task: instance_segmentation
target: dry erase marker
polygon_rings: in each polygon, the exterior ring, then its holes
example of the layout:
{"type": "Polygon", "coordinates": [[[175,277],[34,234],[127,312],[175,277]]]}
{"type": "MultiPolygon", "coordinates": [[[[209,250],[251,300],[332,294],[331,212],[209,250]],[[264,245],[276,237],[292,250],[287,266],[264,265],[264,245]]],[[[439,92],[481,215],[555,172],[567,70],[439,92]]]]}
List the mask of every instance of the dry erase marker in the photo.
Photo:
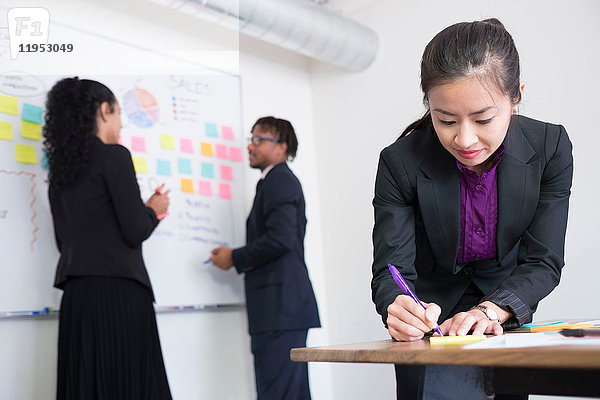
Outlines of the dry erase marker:
{"type": "Polygon", "coordinates": [[[157,219],[160,220],[161,220],[170,214],[167,212],[157,215],[157,219]]]}
{"type": "MultiPolygon", "coordinates": [[[[404,293],[408,295],[418,304],[425,309],[425,307],[417,297],[412,291],[408,285],[395,266],[391,264],[388,264],[388,267],[393,277],[396,282],[400,287],[404,293]]],[[[437,323],[434,329],[440,336],[443,336],[442,331],[437,323]]]]}
{"type": "Polygon", "coordinates": [[[203,264],[207,264],[211,262],[211,261],[212,260],[208,259],[204,261],[203,264]]]}
{"type": "Polygon", "coordinates": [[[162,194],[162,189],[163,189],[165,184],[163,183],[162,185],[155,190],[155,194],[159,195],[162,194]]]}

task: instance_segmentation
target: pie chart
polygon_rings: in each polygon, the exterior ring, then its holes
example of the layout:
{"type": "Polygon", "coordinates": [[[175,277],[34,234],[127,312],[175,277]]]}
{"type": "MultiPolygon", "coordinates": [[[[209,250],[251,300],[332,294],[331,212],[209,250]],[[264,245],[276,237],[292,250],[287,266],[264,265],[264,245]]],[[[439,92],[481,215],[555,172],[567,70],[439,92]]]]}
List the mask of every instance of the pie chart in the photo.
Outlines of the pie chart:
{"type": "Polygon", "coordinates": [[[142,128],[147,128],[153,126],[158,121],[160,113],[160,109],[156,100],[153,95],[144,89],[139,88],[135,88],[125,93],[123,100],[125,113],[131,122],[135,125],[142,128]]]}

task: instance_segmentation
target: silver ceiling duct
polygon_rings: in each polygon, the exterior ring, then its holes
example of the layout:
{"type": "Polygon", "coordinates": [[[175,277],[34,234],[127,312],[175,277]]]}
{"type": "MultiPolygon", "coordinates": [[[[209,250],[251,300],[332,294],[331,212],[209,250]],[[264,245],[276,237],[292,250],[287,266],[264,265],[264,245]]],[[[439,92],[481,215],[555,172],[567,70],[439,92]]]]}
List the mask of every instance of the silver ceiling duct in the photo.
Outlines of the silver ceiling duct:
{"type": "Polygon", "coordinates": [[[309,0],[149,0],[151,1],[229,28],[239,30],[239,32],[315,59],[357,72],[366,69],[375,58],[378,48],[378,36],[373,30],[327,9],[309,0]]]}

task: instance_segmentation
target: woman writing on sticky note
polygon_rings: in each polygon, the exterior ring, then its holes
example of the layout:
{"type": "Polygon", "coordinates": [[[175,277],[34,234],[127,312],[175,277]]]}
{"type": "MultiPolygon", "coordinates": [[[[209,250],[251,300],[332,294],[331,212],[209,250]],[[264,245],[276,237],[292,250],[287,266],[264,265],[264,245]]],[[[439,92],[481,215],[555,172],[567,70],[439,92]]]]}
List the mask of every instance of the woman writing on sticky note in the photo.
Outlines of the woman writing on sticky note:
{"type": "Polygon", "coordinates": [[[142,255],[141,245],[158,224],[157,215],[166,214],[169,204],[168,192],[157,191],[146,203],[142,202],[130,153],[127,149],[117,144],[121,128],[120,109],[115,97],[107,87],[95,81],[69,78],[57,82],[48,94],[44,127],[45,147],[49,165],[49,196],[57,245],[61,255],[57,268],[55,286],[63,290],[60,312],[58,350],[57,399],[171,399],[161,351],[153,305],[153,293],[142,255]]]}
{"type": "MultiPolygon", "coordinates": [[[[400,341],[418,341],[439,322],[443,335],[497,334],[530,321],[539,301],[550,293],[559,282],[563,259],[566,226],[573,167],[571,144],[564,127],[531,119],[517,114],[522,95],[518,53],[511,36],[497,19],[451,25],[435,36],[426,47],[421,61],[421,84],[426,112],[422,118],[408,126],[397,141],[381,152],[373,201],[375,213],[372,294],[376,307],[393,338],[400,341]],[[394,264],[424,305],[425,310],[401,291],[388,270],[387,264],[394,264]]],[[[418,374],[397,373],[398,386],[403,378],[409,386],[420,379],[418,374]]]]}

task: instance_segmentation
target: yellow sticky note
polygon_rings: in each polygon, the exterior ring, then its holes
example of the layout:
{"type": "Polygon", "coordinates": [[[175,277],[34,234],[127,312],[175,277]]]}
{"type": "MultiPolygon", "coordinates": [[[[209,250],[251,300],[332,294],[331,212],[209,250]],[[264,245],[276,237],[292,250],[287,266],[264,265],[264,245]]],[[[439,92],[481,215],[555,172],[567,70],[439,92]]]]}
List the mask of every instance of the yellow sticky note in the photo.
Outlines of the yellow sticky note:
{"type": "Polygon", "coordinates": [[[205,156],[210,156],[210,157],[214,156],[212,144],[210,143],[205,142],[201,142],[200,144],[201,148],[201,154],[205,156]]]}
{"type": "Polygon", "coordinates": [[[0,95],[0,112],[13,115],[18,115],[18,99],[15,97],[3,95],[0,95]]]}
{"type": "Polygon", "coordinates": [[[134,165],[135,171],[138,173],[147,173],[148,171],[146,158],[144,157],[132,157],[134,165]]]}
{"type": "Polygon", "coordinates": [[[12,123],[1,121],[0,122],[0,139],[7,140],[11,140],[13,139],[12,130],[12,123]]]}
{"type": "Polygon", "coordinates": [[[16,160],[20,163],[34,164],[37,163],[37,159],[35,151],[35,147],[32,145],[24,145],[16,144],[15,147],[16,160]]]}
{"type": "Polygon", "coordinates": [[[437,336],[433,336],[429,338],[430,345],[438,345],[461,344],[466,344],[479,341],[486,339],[486,335],[479,334],[477,335],[471,335],[449,336],[442,336],[444,337],[437,336]]]}
{"type": "Polygon", "coordinates": [[[182,178],[181,181],[181,188],[183,192],[190,193],[194,193],[193,181],[192,179],[188,179],[182,178]]]}
{"type": "Polygon", "coordinates": [[[160,137],[161,148],[173,150],[174,148],[174,140],[172,135],[165,134],[161,134],[160,137]]]}
{"type": "Polygon", "coordinates": [[[21,136],[25,138],[36,140],[41,140],[41,124],[34,123],[27,121],[21,121],[21,136]]]}

